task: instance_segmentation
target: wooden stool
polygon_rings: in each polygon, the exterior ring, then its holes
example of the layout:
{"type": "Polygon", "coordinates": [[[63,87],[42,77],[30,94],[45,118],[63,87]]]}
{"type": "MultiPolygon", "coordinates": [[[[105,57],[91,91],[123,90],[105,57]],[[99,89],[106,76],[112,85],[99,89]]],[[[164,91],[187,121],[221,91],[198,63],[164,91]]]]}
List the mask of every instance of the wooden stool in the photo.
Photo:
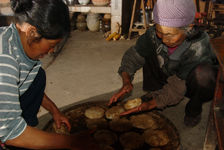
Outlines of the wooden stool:
{"type": "Polygon", "coordinates": [[[143,22],[142,26],[143,24],[143,29],[138,29],[137,27],[133,28],[133,24],[136,10],[136,6],[137,0],[134,0],[134,2],[132,12],[131,20],[129,30],[128,39],[130,39],[132,31],[133,32],[137,32],[142,33],[146,31],[148,27],[148,24],[146,22],[146,16],[145,11],[144,0],[141,0],[141,7],[143,14],[143,22]]]}

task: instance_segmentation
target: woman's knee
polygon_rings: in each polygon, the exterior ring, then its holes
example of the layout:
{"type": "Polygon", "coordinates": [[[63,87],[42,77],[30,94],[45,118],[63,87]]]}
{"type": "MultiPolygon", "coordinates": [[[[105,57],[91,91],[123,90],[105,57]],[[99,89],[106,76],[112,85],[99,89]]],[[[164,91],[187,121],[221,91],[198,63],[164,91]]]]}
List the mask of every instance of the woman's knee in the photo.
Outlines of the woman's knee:
{"type": "Polygon", "coordinates": [[[191,74],[193,74],[192,76],[199,86],[203,87],[214,86],[216,82],[217,70],[217,68],[216,67],[209,64],[201,64],[199,65],[193,70],[191,74]]]}

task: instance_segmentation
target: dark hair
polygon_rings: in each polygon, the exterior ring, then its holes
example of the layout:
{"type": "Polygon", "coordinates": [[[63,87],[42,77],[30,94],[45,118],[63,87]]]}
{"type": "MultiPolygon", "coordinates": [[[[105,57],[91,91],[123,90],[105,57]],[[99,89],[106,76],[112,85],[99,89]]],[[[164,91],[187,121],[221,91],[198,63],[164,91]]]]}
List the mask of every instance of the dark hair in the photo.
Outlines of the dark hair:
{"type": "Polygon", "coordinates": [[[15,14],[16,20],[17,22],[21,24],[21,23],[26,22],[37,28],[37,32],[43,37],[47,39],[57,39],[62,38],[70,33],[70,26],[69,11],[67,5],[61,0],[10,0],[11,4],[11,7],[15,14]]]}

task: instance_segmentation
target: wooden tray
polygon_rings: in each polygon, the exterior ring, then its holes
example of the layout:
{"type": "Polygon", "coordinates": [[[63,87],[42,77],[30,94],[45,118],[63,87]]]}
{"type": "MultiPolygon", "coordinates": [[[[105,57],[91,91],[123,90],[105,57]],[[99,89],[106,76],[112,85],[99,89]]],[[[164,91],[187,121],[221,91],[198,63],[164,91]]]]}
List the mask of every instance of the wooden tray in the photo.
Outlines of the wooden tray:
{"type": "MultiPolygon", "coordinates": [[[[71,133],[73,133],[87,129],[85,119],[86,121],[86,118],[84,114],[85,110],[93,106],[98,106],[104,108],[105,110],[109,109],[106,102],[104,101],[98,101],[94,102],[89,102],[73,106],[63,112],[69,119],[70,122],[72,126],[71,133]]],[[[153,110],[155,111],[145,112],[143,113],[148,114],[152,116],[156,121],[159,125],[159,129],[165,130],[167,133],[169,137],[170,141],[167,145],[162,147],[158,147],[159,149],[164,150],[179,150],[180,148],[180,141],[179,134],[176,128],[170,120],[169,120],[163,115],[157,111],[153,110]]],[[[46,125],[44,128],[45,131],[54,132],[55,132],[52,125],[53,125],[53,120],[50,120],[46,125]]],[[[119,139],[118,142],[111,146],[116,150],[123,150],[123,148],[119,142],[119,139]]],[[[149,150],[151,147],[147,144],[145,142],[144,146],[137,150],[149,150]]],[[[131,131],[133,131],[137,132],[141,134],[145,131],[142,129],[133,128],[131,131]]],[[[124,117],[128,119],[132,116],[137,114],[131,114],[124,117]]],[[[115,133],[119,136],[120,133],[115,133]]],[[[111,120],[107,120],[108,122],[111,120]]],[[[110,130],[109,127],[108,130],[110,130]]]]}

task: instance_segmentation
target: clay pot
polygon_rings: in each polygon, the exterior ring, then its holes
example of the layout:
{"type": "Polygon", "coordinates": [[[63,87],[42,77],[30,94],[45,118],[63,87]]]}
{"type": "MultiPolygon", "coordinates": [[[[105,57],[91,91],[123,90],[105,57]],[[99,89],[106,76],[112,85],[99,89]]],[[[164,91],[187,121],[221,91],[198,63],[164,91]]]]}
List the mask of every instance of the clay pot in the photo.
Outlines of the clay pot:
{"type": "Polygon", "coordinates": [[[87,26],[89,30],[95,32],[95,31],[99,31],[100,23],[99,18],[99,14],[91,13],[90,12],[87,16],[86,22],[87,20],[87,26]]]}
{"type": "Polygon", "coordinates": [[[78,0],[79,4],[83,5],[87,5],[90,1],[91,0],[78,0]]]}
{"type": "Polygon", "coordinates": [[[110,20],[111,18],[111,14],[106,14],[108,13],[104,14],[103,18],[107,20],[110,20]]]}
{"type": "Polygon", "coordinates": [[[76,21],[76,25],[77,29],[82,31],[86,30],[87,26],[86,19],[85,15],[81,13],[81,14],[78,15],[76,21]]]}
{"type": "Polygon", "coordinates": [[[63,0],[65,1],[67,5],[74,5],[74,0],[63,0]]]}
{"type": "Polygon", "coordinates": [[[81,31],[85,31],[87,27],[87,23],[85,22],[77,22],[76,25],[77,29],[81,31]]]}
{"type": "Polygon", "coordinates": [[[83,15],[82,13],[78,15],[77,18],[77,22],[86,22],[86,17],[85,19],[84,13],[83,15]]]}
{"type": "Polygon", "coordinates": [[[110,0],[92,0],[92,3],[95,5],[100,6],[104,6],[109,4],[110,2],[110,0]]]}

